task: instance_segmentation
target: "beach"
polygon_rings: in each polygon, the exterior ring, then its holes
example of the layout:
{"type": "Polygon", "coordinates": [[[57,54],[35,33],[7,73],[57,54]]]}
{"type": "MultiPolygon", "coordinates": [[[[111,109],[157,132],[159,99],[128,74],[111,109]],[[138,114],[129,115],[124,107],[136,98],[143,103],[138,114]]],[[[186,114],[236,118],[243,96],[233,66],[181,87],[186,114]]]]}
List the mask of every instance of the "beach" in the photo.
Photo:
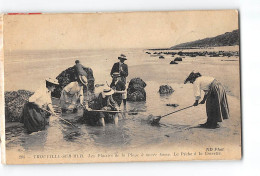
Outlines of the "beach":
{"type": "MultiPolygon", "coordinates": [[[[96,84],[106,84],[111,82],[110,71],[114,63],[118,61],[117,57],[122,53],[126,55],[129,72],[127,79],[128,83],[132,78],[139,77],[145,81],[147,85],[145,88],[147,96],[146,102],[128,102],[127,107],[128,111],[132,109],[146,111],[135,115],[126,114],[125,118],[119,120],[119,127],[114,127],[113,123],[103,127],[95,127],[84,124],[76,124],[81,127],[76,137],[67,137],[76,130],[70,127],[56,119],[51,117],[50,124],[45,131],[35,133],[28,135],[19,123],[7,123],[5,126],[10,128],[6,141],[6,153],[13,153],[20,152],[31,155],[42,153],[57,153],[61,147],[63,151],[81,153],[102,151],[102,153],[117,152],[128,152],[139,153],[142,151],[159,151],[172,154],[167,160],[186,160],[183,158],[173,157],[173,151],[177,152],[194,150],[197,151],[203,151],[207,148],[214,147],[225,148],[222,159],[236,158],[240,159],[241,153],[241,124],[240,101],[240,75],[239,56],[223,57],[210,57],[206,56],[190,57],[182,57],[183,61],[179,62],[175,66],[168,63],[178,56],[164,55],[164,60],[146,53],[149,49],[125,49],[109,50],[105,49],[103,50],[92,50],[28,51],[15,51],[5,52],[5,91],[16,91],[20,89],[34,91],[42,85],[45,78],[58,76],[61,72],[69,67],[73,66],[76,59],[80,60],[83,65],[93,69],[96,84]],[[192,70],[200,72],[202,75],[214,77],[222,83],[227,91],[230,110],[230,119],[224,120],[218,129],[212,129],[198,128],[198,124],[205,123],[207,118],[205,105],[201,105],[184,110],[161,119],[159,126],[152,126],[146,122],[147,118],[150,114],[156,115],[163,115],[176,110],[192,105],[194,102],[194,98],[192,84],[182,84],[192,70]],[[173,94],[161,96],[158,92],[159,86],[169,84],[174,90],[173,94]],[[13,134],[11,129],[15,127],[20,127],[20,133],[13,134]],[[180,105],[176,107],[165,106],[170,103],[180,105]]],[[[199,51],[239,51],[239,46],[232,46],[228,47],[223,47],[196,49],[199,51]]],[[[65,119],[76,119],[82,116],[83,112],[80,111],[76,114],[69,114],[64,116],[65,119]]],[[[185,159],[209,159],[211,158],[217,159],[218,156],[206,155],[199,157],[191,156],[185,159]]],[[[131,157],[120,161],[136,161],[136,158],[131,157]]],[[[7,160],[12,161],[14,156],[6,154],[7,160]]],[[[159,160],[165,158],[165,156],[154,158],[154,160],[159,160]]],[[[98,162],[97,158],[91,160],[89,157],[87,161],[91,161],[98,162]]],[[[106,160],[107,162],[118,161],[110,158],[106,160]]],[[[97,88],[96,92],[102,90],[97,88]]]]}

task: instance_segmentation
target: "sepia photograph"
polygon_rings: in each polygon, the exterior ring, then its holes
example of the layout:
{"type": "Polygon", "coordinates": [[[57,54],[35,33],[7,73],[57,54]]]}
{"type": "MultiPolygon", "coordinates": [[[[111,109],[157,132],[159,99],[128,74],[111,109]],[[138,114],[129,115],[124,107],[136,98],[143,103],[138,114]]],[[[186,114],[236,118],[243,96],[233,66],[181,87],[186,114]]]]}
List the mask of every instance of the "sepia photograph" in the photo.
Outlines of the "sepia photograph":
{"type": "Polygon", "coordinates": [[[240,69],[240,41],[239,14],[237,10],[199,10],[197,11],[127,12],[107,13],[11,13],[2,15],[1,20],[3,43],[2,63],[4,68],[3,72],[4,102],[2,123],[4,127],[1,134],[2,146],[2,164],[79,163],[154,161],[215,160],[240,160],[242,155],[242,131],[240,69]]]}

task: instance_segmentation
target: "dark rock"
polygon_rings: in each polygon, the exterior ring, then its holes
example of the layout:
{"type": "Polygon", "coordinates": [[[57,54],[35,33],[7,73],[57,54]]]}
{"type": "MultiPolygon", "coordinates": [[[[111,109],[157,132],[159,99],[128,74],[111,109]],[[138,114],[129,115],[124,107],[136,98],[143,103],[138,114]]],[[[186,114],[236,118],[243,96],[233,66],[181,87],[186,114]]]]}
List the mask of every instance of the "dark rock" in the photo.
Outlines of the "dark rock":
{"type": "Polygon", "coordinates": [[[162,94],[170,94],[174,92],[174,91],[171,86],[167,85],[161,85],[159,89],[159,93],[162,94]]]}
{"type": "Polygon", "coordinates": [[[173,60],[176,61],[182,61],[182,58],[181,57],[177,57],[173,60]]]}
{"type": "Polygon", "coordinates": [[[207,53],[205,52],[199,52],[198,55],[201,56],[206,56],[207,53]]]}
{"type": "Polygon", "coordinates": [[[177,104],[166,104],[166,106],[176,107],[180,106],[177,104]]]}
{"type": "Polygon", "coordinates": [[[165,59],[165,57],[163,56],[159,56],[159,59],[165,59]]]}
{"type": "Polygon", "coordinates": [[[8,122],[20,122],[20,116],[22,112],[23,108],[25,104],[26,103],[27,103],[30,96],[34,93],[26,90],[19,90],[17,91],[5,92],[5,121],[8,122]]]}
{"type": "Polygon", "coordinates": [[[171,61],[170,64],[179,64],[177,62],[173,61],[171,61]]]}
{"type": "Polygon", "coordinates": [[[184,55],[182,51],[181,51],[177,53],[179,56],[183,56],[184,55]]]}
{"type": "Polygon", "coordinates": [[[146,87],[146,83],[140,78],[133,78],[129,83],[129,85],[127,91],[127,100],[130,101],[145,101],[146,99],[146,93],[144,88],[146,87]]]}
{"type": "Polygon", "coordinates": [[[106,85],[104,84],[96,84],[95,86],[96,88],[99,87],[106,85]]]}
{"type": "Polygon", "coordinates": [[[80,136],[81,136],[81,133],[77,131],[73,132],[72,132],[64,136],[65,140],[70,141],[72,141],[76,139],[80,136]]]}
{"type": "MultiPolygon", "coordinates": [[[[77,80],[76,71],[74,67],[69,67],[69,68],[61,72],[56,78],[58,80],[59,84],[52,94],[53,97],[59,98],[61,93],[62,89],[71,82],[72,82],[77,80]]],[[[87,90],[92,93],[94,92],[95,85],[95,80],[93,74],[93,72],[91,68],[84,68],[84,69],[86,72],[87,73],[88,85],[87,87],[84,87],[84,92],[88,91],[87,90]]]]}

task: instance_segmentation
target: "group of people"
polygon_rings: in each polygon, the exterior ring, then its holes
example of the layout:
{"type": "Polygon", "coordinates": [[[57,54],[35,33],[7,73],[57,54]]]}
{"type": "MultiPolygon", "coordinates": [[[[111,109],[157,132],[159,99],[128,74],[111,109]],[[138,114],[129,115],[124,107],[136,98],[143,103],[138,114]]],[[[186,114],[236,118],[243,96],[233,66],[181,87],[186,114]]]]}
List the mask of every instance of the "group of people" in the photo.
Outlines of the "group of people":
{"type": "MultiPolygon", "coordinates": [[[[110,74],[112,78],[112,83],[108,86],[104,88],[102,92],[98,96],[97,103],[94,109],[92,109],[88,106],[88,102],[84,100],[84,96],[83,89],[88,83],[87,74],[84,69],[85,67],[81,64],[79,60],[75,60],[76,81],[71,82],[66,86],[65,86],[61,92],[60,101],[60,105],[63,113],[70,111],[77,112],[79,107],[83,107],[87,111],[99,110],[99,121],[102,126],[105,126],[105,118],[109,116],[111,118],[112,113],[112,119],[115,124],[118,124],[118,112],[120,111],[120,107],[123,101],[124,109],[126,109],[126,78],[128,75],[128,66],[124,63],[127,59],[125,55],[122,54],[118,57],[119,61],[115,63],[112,68],[110,74]]],[[[58,80],[49,78],[45,80],[46,84],[45,87],[38,90],[30,97],[28,102],[25,105],[21,117],[21,121],[25,126],[29,133],[38,131],[43,130],[48,123],[48,119],[50,115],[57,116],[52,106],[51,95],[57,85],[59,85],[58,80]]]]}
{"type": "MultiPolygon", "coordinates": [[[[97,103],[92,110],[88,105],[88,101],[84,102],[83,87],[88,85],[87,74],[84,70],[84,66],[80,64],[80,61],[76,60],[75,65],[77,76],[76,81],[70,83],[64,87],[61,93],[60,102],[62,113],[66,113],[69,109],[76,113],[79,106],[84,108],[85,111],[95,111],[100,115],[98,120],[100,125],[105,126],[105,119],[110,118],[116,124],[118,124],[118,112],[120,111],[120,107],[123,101],[124,109],[126,108],[126,78],[128,75],[128,66],[124,63],[127,59],[125,55],[121,54],[118,58],[119,62],[115,63],[112,68],[110,73],[112,80],[110,86],[105,87],[101,93],[97,96],[97,103]]],[[[221,83],[212,77],[202,76],[198,71],[197,73],[191,72],[184,82],[185,85],[188,81],[193,84],[195,100],[193,107],[206,102],[207,122],[201,125],[202,127],[209,128],[218,128],[219,126],[218,122],[222,122],[223,119],[229,119],[229,109],[225,90],[221,83]],[[204,98],[199,102],[201,98],[201,90],[204,90],[204,98]]],[[[43,130],[48,123],[47,119],[51,115],[57,116],[56,115],[52,106],[51,93],[58,84],[58,80],[49,78],[44,81],[46,81],[46,87],[37,91],[29,98],[29,102],[25,104],[21,119],[29,133],[32,132],[43,130]]]]}

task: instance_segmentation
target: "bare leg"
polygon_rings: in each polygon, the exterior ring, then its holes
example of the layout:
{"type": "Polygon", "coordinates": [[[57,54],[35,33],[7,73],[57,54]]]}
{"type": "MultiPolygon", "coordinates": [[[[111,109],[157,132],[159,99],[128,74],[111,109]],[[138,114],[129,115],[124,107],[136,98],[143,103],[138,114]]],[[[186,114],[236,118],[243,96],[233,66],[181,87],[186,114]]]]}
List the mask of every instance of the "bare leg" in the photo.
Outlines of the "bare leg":
{"type": "Polygon", "coordinates": [[[99,123],[102,125],[100,126],[105,126],[105,122],[104,118],[100,118],[99,121],[99,123]]]}
{"type": "Polygon", "coordinates": [[[124,110],[125,109],[126,111],[126,99],[123,99],[124,110]]]}
{"type": "Polygon", "coordinates": [[[117,127],[118,123],[118,114],[115,114],[114,119],[114,123],[117,127]]]}

